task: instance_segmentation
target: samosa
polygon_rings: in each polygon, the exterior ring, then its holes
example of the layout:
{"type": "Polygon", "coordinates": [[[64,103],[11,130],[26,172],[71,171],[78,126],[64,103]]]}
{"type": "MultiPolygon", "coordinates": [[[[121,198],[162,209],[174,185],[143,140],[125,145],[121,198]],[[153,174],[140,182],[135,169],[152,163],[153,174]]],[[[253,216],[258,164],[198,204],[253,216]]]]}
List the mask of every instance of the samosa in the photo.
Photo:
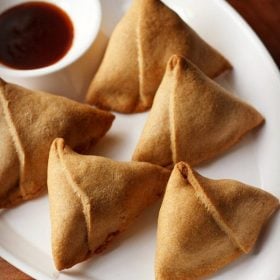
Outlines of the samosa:
{"type": "Polygon", "coordinates": [[[7,83],[0,79],[0,208],[4,208],[13,206],[25,200],[28,200],[38,196],[43,192],[47,190],[47,165],[50,146],[53,140],[58,137],[64,137],[70,146],[78,150],[82,150],[89,147],[101,138],[108,130],[111,126],[114,116],[110,113],[92,108],[88,105],[84,105],[70,100],[66,98],[53,95],[43,92],[32,91],[16,85],[7,83]]]}
{"type": "Polygon", "coordinates": [[[200,279],[217,271],[243,254],[249,253],[255,244],[262,228],[279,206],[279,200],[269,193],[234,180],[213,180],[202,176],[196,172],[186,163],[181,162],[175,165],[168,183],[158,219],[156,262],[155,268],[157,280],[191,280],[200,279]]]}
{"type": "Polygon", "coordinates": [[[226,70],[231,68],[230,64],[223,56],[210,46],[189,26],[173,11],[159,0],[134,0],[131,7],[115,28],[108,45],[103,61],[90,86],[86,98],[89,103],[97,106],[103,109],[108,109],[124,113],[130,113],[146,111],[152,106],[153,99],[164,74],[166,64],[171,55],[178,54],[185,56],[195,63],[205,74],[212,78],[217,76],[226,70]]]}
{"type": "Polygon", "coordinates": [[[55,264],[58,270],[68,268],[87,259],[92,255],[102,252],[113,238],[126,229],[129,224],[148,206],[160,198],[164,191],[170,174],[169,170],[149,163],[131,162],[119,162],[97,156],[88,156],[75,153],[65,144],[63,139],[55,139],[50,150],[48,172],[48,184],[52,232],[52,248],[55,264]]]}
{"type": "Polygon", "coordinates": [[[169,60],[164,78],[158,90],[151,110],[149,114],[141,136],[133,155],[133,160],[149,162],[163,166],[171,166],[180,161],[186,161],[192,165],[196,165],[204,161],[212,159],[225,151],[235,144],[249,131],[263,123],[264,119],[260,113],[252,107],[227,91],[200,71],[195,65],[181,56],[173,55],[169,60]]]}

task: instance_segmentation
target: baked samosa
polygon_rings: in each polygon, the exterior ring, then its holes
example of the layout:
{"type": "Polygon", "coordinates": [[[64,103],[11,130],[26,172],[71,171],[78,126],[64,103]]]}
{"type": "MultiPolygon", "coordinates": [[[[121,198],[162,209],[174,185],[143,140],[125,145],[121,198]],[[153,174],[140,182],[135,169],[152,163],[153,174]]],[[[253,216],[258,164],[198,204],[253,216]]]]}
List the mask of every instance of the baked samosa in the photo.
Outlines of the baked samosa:
{"type": "Polygon", "coordinates": [[[168,183],[158,219],[156,259],[155,271],[157,280],[190,280],[199,279],[215,272],[245,253],[250,253],[264,225],[279,206],[279,200],[270,194],[260,189],[246,185],[240,182],[232,180],[213,180],[203,177],[193,170],[186,164],[181,162],[175,166],[168,183]]]}
{"type": "Polygon", "coordinates": [[[145,208],[157,200],[164,192],[170,173],[167,169],[149,163],[131,162],[118,162],[103,157],[79,155],[66,146],[63,139],[57,139],[53,142],[50,152],[48,170],[48,184],[52,232],[52,248],[55,264],[58,270],[65,269],[85,260],[92,255],[102,252],[110,241],[127,227],[135,217],[139,215],[145,208]]]}
{"type": "Polygon", "coordinates": [[[217,76],[226,70],[231,68],[230,63],[220,54],[210,46],[173,11],[162,3],[160,0],[134,0],[131,7],[116,27],[111,37],[104,57],[100,67],[92,81],[87,94],[87,102],[104,109],[109,109],[124,113],[131,113],[144,111],[148,109],[152,106],[153,99],[164,74],[167,62],[171,55],[178,54],[185,56],[195,63],[205,74],[212,78],[217,76]]]}
{"type": "Polygon", "coordinates": [[[264,119],[254,108],[229,93],[224,89],[205,75],[195,66],[191,62],[180,56],[175,55],[170,58],[168,63],[165,75],[156,95],[153,105],[134,153],[133,160],[149,162],[163,166],[171,166],[180,161],[186,161],[192,165],[196,165],[204,161],[212,159],[226,150],[239,141],[241,137],[254,128],[260,125],[264,119]]]}
{"type": "Polygon", "coordinates": [[[111,125],[114,118],[112,114],[70,100],[66,98],[52,95],[47,93],[28,90],[19,86],[7,83],[0,79],[0,208],[11,207],[25,200],[28,200],[38,196],[43,192],[47,190],[47,164],[50,146],[53,140],[58,137],[64,137],[68,142],[70,146],[79,150],[84,149],[93,144],[107,132],[111,125]]]}

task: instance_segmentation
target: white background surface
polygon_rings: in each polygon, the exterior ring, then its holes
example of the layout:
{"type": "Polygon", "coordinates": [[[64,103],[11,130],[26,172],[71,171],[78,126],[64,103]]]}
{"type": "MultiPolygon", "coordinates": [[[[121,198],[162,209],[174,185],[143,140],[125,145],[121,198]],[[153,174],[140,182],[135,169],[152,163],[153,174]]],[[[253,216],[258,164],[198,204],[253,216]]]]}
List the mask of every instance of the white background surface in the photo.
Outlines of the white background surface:
{"type": "MultiPolygon", "coordinates": [[[[265,189],[280,197],[280,134],[279,130],[280,114],[280,83],[279,72],[261,43],[238,15],[223,0],[165,0],[167,4],[178,12],[198,33],[227,57],[234,66],[234,71],[219,78],[219,82],[239,96],[253,105],[265,116],[266,120],[265,126],[260,130],[251,134],[227,153],[217,159],[199,168],[203,175],[215,178],[230,178],[239,180],[265,189]]],[[[127,280],[148,280],[154,278],[153,265],[154,260],[156,224],[159,204],[149,209],[137,220],[114,246],[105,254],[93,258],[63,273],[58,273],[53,266],[50,245],[50,226],[47,196],[32,201],[13,209],[0,212],[0,255],[22,270],[38,279],[62,279],[127,280]]],[[[280,268],[279,264],[280,254],[280,217],[277,213],[263,233],[254,251],[250,254],[241,258],[210,278],[220,280],[280,280],[280,268]]],[[[118,115],[111,130],[95,149],[97,154],[120,160],[130,160],[135,146],[146,118],[146,113],[131,115],[118,115]]],[[[103,15],[102,32],[108,35],[127,7],[129,1],[121,0],[102,0],[103,15]]]]}

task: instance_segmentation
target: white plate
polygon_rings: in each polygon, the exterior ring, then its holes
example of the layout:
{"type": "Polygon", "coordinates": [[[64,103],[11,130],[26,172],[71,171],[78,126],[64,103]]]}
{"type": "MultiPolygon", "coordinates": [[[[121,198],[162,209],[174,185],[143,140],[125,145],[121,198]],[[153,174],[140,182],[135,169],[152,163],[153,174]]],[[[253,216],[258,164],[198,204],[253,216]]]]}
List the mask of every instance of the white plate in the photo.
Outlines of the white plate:
{"type": "MultiPolygon", "coordinates": [[[[235,11],[223,0],[190,0],[186,1],[176,0],[165,0],[167,4],[175,10],[210,43],[223,53],[234,64],[234,71],[218,80],[225,86],[231,89],[242,98],[254,105],[266,117],[266,125],[257,133],[251,134],[233,149],[218,159],[200,168],[204,175],[216,178],[234,178],[250,184],[262,187],[280,197],[280,134],[279,130],[280,114],[279,106],[280,102],[280,80],[278,70],[271,58],[257,37],[235,11]]],[[[47,197],[43,197],[11,210],[0,212],[0,255],[20,269],[37,279],[56,279],[135,280],[154,279],[153,266],[155,247],[156,222],[159,204],[147,210],[130,228],[116,245],[104,255],[96,257],[65,272],[58,273],[53,266],[50,245],[50,226],[47,197]]],[[[230,265],[210,278],[212,279],[233,280],[280,280],[279,260],[280,256],[280,216],[276,215],[263,234],[253,252],[230,265]]],[[[99,154],[122,160],[129,160],[131,156],[147,114],[139,114],[127,116],[118,115],[113,127],[105,138],[99,144],[97,148],[99,154]]],[[[120,0],[102,0],[103,10],[103,22],[102,29],[108,36],[127,7],[130,1],[120,0]]]]}

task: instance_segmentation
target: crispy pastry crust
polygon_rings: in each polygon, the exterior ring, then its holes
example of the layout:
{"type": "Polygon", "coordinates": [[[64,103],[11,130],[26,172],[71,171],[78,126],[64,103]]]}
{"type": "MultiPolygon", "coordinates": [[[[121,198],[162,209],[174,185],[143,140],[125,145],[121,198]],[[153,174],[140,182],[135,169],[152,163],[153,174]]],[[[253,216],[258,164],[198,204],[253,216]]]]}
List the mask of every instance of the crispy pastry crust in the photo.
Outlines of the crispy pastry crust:
{"type": "Polygon", "coordinates": [[[153,99],[164,74],[167,62],[171,55],[178,54],[185,56],[195,63],[205,74],[212,78],[217,76],[226,70],[231,68],[230,63],[220,54],[210,46],[174,12],[158,0],[135,0],[129,10],[116,27],[112,35],[109,43],[102,63],[89,88],[86,99],[91,104],[93,104],[103,109],[108,109],[124,113],[132,113],[146,111],[152,106],[153,99]]]}
{"type": "Polygon", "coordinates": [[[254,108],[228,92],[216,83],[206,76],[195,66],[191,62],[180,56],[174,54],[169,61],[165,75],[156,95],[153,106],[150,112],[141,136],[133,156],[133,160],[149,162],[163,166],[171,166],[180,161],[185,161],[193,165],[209,160],[224,152],[240,140],[249,131],[263,123],[264,119],[254,108]]]}
{"type": "Polygon", "coordinates": [[[66,146],[63,139],[55,139],[50,150],[48,172],[48,184],[52,231],[52,248],[55,264],[58,270],[68,268],[86,259],[92,255],[103,251],[111,240],[121,232],[148,206],[157,200],[163,193],[170,174],[169,170],[149,163],[131,162],[117,162],[103,157],[79,155],[66,146]]]}
{"type": "Polygon", "coordinates": [[[155,268],[157,280],[189,280],[200,279],[217,271],[243,254],[251,251],[264,225],[271,216],[279,207],[279,199],[260,189],[249,186],[235,180],[211,180],[200,175],[184,162],[179,162],[174,168],[169,181],[160,211],[158,222],[156,262],[155,268]]]}
{"type": "Polygon", "coordinates": [[[98,141],[108,130],[111,126],[114,116],[108,112],[102,111],[70,100],[66,98],[52,95],[47,93],[28,90],[19,86],[7,83],[0,79],[0,152],[1,156],[0,171],[0,208],[12,207],[21,202],[38,196],[47,189],[47,166],[49,150],[52,141],[57,137],[64,137],[73,148],[84,149],[98,141]]]}

